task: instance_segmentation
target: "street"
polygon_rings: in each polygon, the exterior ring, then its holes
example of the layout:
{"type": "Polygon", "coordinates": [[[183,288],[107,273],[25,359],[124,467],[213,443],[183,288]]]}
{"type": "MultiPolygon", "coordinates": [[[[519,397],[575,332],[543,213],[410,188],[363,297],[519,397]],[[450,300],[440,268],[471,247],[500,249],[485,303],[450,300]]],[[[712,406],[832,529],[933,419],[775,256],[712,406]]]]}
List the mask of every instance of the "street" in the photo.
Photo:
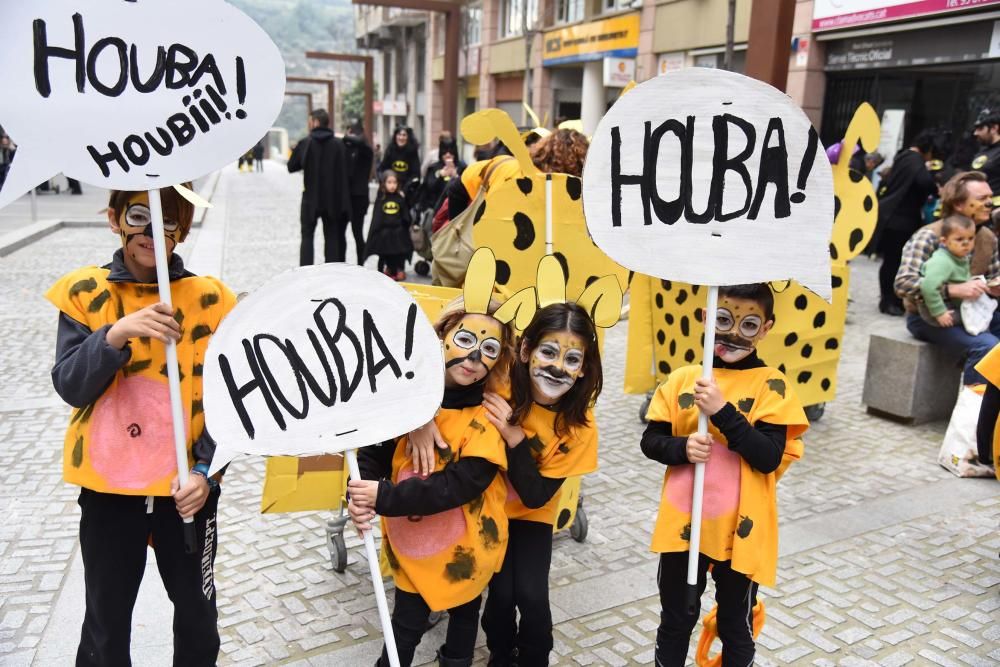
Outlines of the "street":
{"type": "MultiPolygon", "coordinates": [[[[878,314],[877,263],[863,256],[852,262],[851,296],[836,398],[805,436],[805,456],[779,482],[780,552],[776,589],[761,589],[768,618],[758,642],[757,665],[1000,665],[1000,486],[995,479],[957,479],[934,462],[947,423],[908,426],[868,415],[861,401],[869,333],[903,328],[903,320],[878,314]]],[[[0,291],[2,331],[0,393],[0,661],[4,665],[61,665],[73,660],[83,615],[82,568],[79,558],[77,490],[61,481],[62,442],[69,410],[54,393],[49,376],[55,349],[56,312],[42,294],[61,274],[79,266],[108,263],[120,240],[105,227],[64,227],[0,258],[5,281],[0,291]]],[[[264,464],[261,458],[240,458],[228,468],[219,513],[219,553],[215,568],[222,640],[221,664],[369,665],[381,649],[381,632],[361,543],[348,528],[349,565],[343,575],[332,571],[324,528],[330,513],[259,514],[264,464]]],[[[585,542],[577,543],[564,531],[555,536],[550,582],[555,628],[554,665],[651,665],[659,610],[655,556],[647,549],[661,491],[663,468],[643,458],[638,446],[644,426],[637,418],[644,397],[621,393],[627,324],[624,320],[607,334],[604,350],[605,389],[596,407],[600,432],[600,471],[585,478],[581,487],[590,528],[585,542]]],[[[180,250],[192,271],[217,273],[236,293],[255,289],[274,275],[298,264],[300,179],[270,160],[263,174],[241,173],[231,166],[204,185],[215,205],[180,250]]],[[[151,559],[135,615],[133,660],[140,665],[170,665],[170,611],[151,559]]],[[[414,664],[429,664],[444,635],[444,622],[425,635],[414,664]]],[[[93,197],[84,197],[76,217],[98,219],[93,197]]],[[[16,233],[15,222],[4,220],[0,248],[16,233]]],[[[476,664],[485,665],[487,654],[481,632],[476,664]]],[[[713,605],[711,583],[702,603],[703,614],[713,605]]],[[[30,223],[24,199],[16,210],[30,223]]]]}

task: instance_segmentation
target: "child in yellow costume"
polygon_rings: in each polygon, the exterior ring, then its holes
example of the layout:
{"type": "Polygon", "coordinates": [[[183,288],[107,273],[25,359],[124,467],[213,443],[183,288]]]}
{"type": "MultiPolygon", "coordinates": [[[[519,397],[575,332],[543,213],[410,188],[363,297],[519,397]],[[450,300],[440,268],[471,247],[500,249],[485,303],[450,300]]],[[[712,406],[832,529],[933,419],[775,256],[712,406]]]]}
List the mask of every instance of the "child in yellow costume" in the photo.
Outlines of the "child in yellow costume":
{"type": "Polygon", "coordinates": [[[774,324],[773,296],[767,284],[720,287],[712,379],[701,379],[701,366],[687,366],[674,371],[656,391],[648,411],[649,424],[642,438],[641,449],[648,458],[667,465],[660,506],[650,549],[661,554],[658,577],[661,605],[661,620],[656,639],[655,664],[669,667],[684,665],[691,634],[699,616],[686,611],[687,572],[694,463],[706,463],[698,577],[699,594],[704,591],[709,565],[716,585],[718,635],[722,641],[723,665],[752,665],[755,649],[751,630],[758,586],[775,584],[778,543],[776,480],[788,464],[802,456],[801,436],[809,425],[802,408],[782,372],[765,366],[754,349],[774,324]],[[709,435],[696,434],[699,410],[709,416],[709,435]]]}
{"type": "MultiPolygon", "coordinates": [[[[358,531],[368,530],[375,513],[382,515],[383,547],[396,585],[392,624],[401,666],[410,665],[416,648],[425,632],[430,611],[450,611],[446,643],[438,649],[438,664],[450,667],[471,666],[478,627],[478,616],[482,592],[502,563],[508,540],[507,520],[504,510],[506,487],[500,472],[507,468],[505,447],[498,431],[490,422],[482,399],[488,383],[505,381],[510,365],[513,331],[491,316],[500,305],[493,300],[480,312],[468,312],[461,297],[448,306],[434,326],[445,347],[445,393],[435,422],[449,448],[438,450],[433,473],[424,477],[414,472],[414,461],[407,448],[407,437],[358,450],[361,479],[349,481],[349,513],[358,531]]],[[[377,665],[389,665],[385,649],[377,665]]]]}
{"type": "Polygon", "coordinates": [[[81,509],[80,540],[86,583],[86,610],[76,665],[129,664],[131,617],[151,542],[164,585],[174,605],[174,663],[190,665],[215,665],[219,647],[213,568],[217,542],[216,511],[219,493],[217,482],[206,476],[216,446],[204,428],[201,375],[209,338],[235,303],[235,296],[217,279],[192,275],[173,251],[190,230],[194,207],[171,188],[161,190],[173,309],[159,302],[148,195],[144,192],[111,192],[108,214],[111,230],[121,237],[122,247],[107,266],[81,268],[63,276],[45,295],[59,310],[56,361],[51,373],[56,392],[74,408],[64,443],[64,480],[82,487],[79,499],[81,509]],[[179,485],[163,343],[176,340],[189,463],[193,471],[183,489],[179,485]],[[193,517],[197,534],[196,553],[186,554],[181,517],[193,517]]]}
{"type": "Polygon", "coordinates": [[[548,595],[553,526],[560,498],[559,490],[567,477],[586,474],[597,469],[597,425],[591,408],[602,388],[602,368],[595,327],[586,310],[574,303],[556,303],[539,310],[523,333],[511,380],[512,396],[511,404],[494,392],[484,395],[489,419],[506,441],[508,462],[506,514],[509,520],[510,539],[504,565],[491,581],[482,622],[490,652],[489,665],[498,667],[517,664],[522,667],[547,666],[553,643],[551,614],[548,595]]]}

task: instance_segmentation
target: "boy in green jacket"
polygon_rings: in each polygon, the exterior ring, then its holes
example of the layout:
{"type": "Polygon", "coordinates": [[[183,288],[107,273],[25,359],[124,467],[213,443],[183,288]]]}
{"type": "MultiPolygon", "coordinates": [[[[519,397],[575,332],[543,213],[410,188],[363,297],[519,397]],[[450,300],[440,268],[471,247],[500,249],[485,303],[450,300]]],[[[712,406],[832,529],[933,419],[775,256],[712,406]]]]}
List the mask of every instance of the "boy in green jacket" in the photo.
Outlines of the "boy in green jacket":
{"type": "Polygon", "coordinates": [[[971,219],[956,214],[942,220],[941,235],[942,246],[936,250],[921,268],[920,288],[925,302],[921,308],[921,315],[928,323],[942,327],[950,327],[960,324],[960,299],[951,300],[950,305],[942,295],[942,287],[946,284],[962,283],[971,279],[970,270],[970,255],[974,247],[975,225],[971,219]],[[954,314],[949,305],[955,308],[954,314]]]}

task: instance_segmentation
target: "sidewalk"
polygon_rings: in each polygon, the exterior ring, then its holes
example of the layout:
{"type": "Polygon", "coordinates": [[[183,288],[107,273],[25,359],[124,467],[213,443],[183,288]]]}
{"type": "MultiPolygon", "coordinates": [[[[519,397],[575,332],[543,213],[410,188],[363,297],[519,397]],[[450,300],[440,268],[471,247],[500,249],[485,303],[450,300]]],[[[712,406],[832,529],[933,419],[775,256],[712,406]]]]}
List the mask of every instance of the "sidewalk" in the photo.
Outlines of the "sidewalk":
{"type": "MultiPolygon", "coordinates": [[[[839,376],[839,394],[807,435],[805,459],[793,467],[779,486],[782,556],[776,590],[762,590],[769,618],[757,646],[759,665],[1000,665],[1000,534],[1000,487],[995,480],[957,480],[933,462],[946,424],[906,426],[868,416],[860,402],[869,333],[901,328],[901,320],[877,314],[877,264],[861,258],[852,264],[851,303],[839,376]]],[[[75,651],[82,614],[82,571],[78,563],[76,493],[60,481],[61,446],[67,411],[52,391],[48,376],[54,346],[55,312],[40,295],[62,272],[84,263],[105,263],[119,240],[94,229],[63,228],[1,260],[8,280],[0,290],[3,345],[0,349],[0,512],[0,663],[64,665],[75,651]]],[[[263,460],[244,457],[231,465],[220,507],[220,546],[216,569],[223,646],[220,664],[372,665],[381,646],[381,632],[359,540],[349,536],[349,566],[343,575],[331,570],[324,529],[328,513],[259,515],[263,460]]],[[[590,535],[580,544],[561,531],[554,540],[551,582],[556,644],[553,664],[606,665],[651,664],[658,610],[655,557],[647,549],[664,473],[637,451],[643,427],[636,418],[643,397],[621,394],[626,328],[624,323],[610,331],[605,344],[605,391],[596,408],[601,437],[601,469],[582,482],[590,535]]],[[[236,291],[253,290],[275,274],[298,264],[300,180],[273,162],[262,175],[222,171],[211,209],[182,252],[194,271],[218,274],[236,291]]],[[[135,613],[134,663],[155,666],[170,664],[169,643],[161,639],[170,624],[170,609],[155,571],[149,572],[135,613]]],[[[428,664],[445,631],[438,625],[421,644],[416,664],[428,664]]],[[[486,650],[479,648],[477,664],[485,664],[486,650]]],[[[711,606],[711,584],[702,608],[711,606]]]]}

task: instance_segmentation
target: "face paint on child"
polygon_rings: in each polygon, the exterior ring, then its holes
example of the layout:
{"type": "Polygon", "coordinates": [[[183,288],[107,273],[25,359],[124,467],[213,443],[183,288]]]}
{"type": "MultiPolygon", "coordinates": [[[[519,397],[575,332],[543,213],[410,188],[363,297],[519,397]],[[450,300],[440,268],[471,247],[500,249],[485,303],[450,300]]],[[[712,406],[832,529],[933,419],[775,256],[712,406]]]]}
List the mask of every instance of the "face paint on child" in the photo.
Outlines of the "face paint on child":
{"type": "Polygon", "coordinates": [[[767,321],[764,310],[753,300],[724,297],[719,300],[715,327],[716,331],[714,354],[729,364],[742,360],[749,355],[771,327],[774,321],[767,321]]]}
{"type": "Polygon", "coordinates": [[[585,352],[585,344],[581,337],[568,331],[549,333],[543,337],[532,352],[529,363],[529,372],[532,383],[534,401],[543,404],[551,404],[557,401],[570,390],[578,379],[582,377],[585,352]]]}
{"type": "Polygon", "coordinates": [[[482,380],[495,365],[502,351],[502,325],[491,316],[480,314],[466,314],[456,326],[446,332],[444,338],[445,352],[446,386],[466,386],[482,380]]]}
{"type": "MultiPolygon", "coordinates": [[[[139,259],[140,256],[153,255],[152,219],[147,193],[137,193],[129,199],[124,211],[119,214],[118,220],[119,232],[122,242],[123,249],[135,259],[139,259]]],[[[180,227],[177,222],[172,220],[165,216],[163,222],[165,238],[167,242],[167,254],[180,242],[180,227]]]]}

